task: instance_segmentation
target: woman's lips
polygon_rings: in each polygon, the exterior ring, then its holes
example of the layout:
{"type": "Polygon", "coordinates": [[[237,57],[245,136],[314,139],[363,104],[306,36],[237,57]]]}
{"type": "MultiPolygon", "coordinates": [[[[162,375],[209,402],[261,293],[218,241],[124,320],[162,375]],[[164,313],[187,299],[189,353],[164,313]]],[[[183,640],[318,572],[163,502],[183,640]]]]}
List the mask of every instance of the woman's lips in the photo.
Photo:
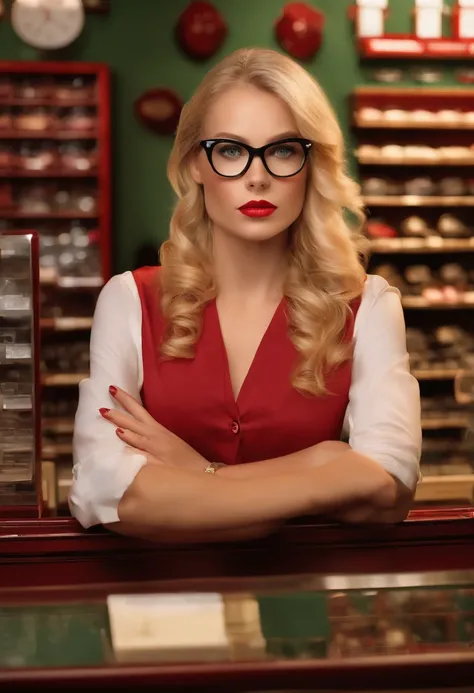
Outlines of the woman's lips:
{"type": "Polygon", "coordinates": [[[260,200],[251,200],[246,203],[239,208],[239,211],[246,216],[251,217],[260,218],[270,216],[278,208],[273,204],[266,200],[262,199],[260,200]]]}
{"type": "Polygon", "coordinates": [[[277,208],[268,206],[269,207],[243,207],[239,209],[241,213],[249,217],[254,217],[258,218],[267,217],[274,213],[277,208]]]}

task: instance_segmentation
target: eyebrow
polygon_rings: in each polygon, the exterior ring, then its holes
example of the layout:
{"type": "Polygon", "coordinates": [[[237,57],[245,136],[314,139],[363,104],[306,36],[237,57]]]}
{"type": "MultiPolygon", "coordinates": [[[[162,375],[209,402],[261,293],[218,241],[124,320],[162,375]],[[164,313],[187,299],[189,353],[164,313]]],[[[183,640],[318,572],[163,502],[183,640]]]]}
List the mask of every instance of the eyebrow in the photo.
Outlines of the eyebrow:
{"type": "MultiPolygon", "coordinates": [[[[273,136],[267,140],[267,144],[276,141],[288,138],[297,137],[301,136],[298,132],[294,131],[287,131],[273,136]]],[[[249,142],[247,138],[230,133],[226,132],[221,132],[216,134],[214,138],[227,138],[239,141],[249,145],[249,142]]]]}

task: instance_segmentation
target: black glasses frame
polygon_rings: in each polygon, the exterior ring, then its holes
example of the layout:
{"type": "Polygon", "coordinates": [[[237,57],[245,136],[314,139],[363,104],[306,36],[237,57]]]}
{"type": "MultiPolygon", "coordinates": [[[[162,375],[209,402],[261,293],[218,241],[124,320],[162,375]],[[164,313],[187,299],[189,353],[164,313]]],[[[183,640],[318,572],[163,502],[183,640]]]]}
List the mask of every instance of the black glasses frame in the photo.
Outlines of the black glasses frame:
{"type": "Polygon", "coordinates": [[[268,173],[275,178],[287,178],[295,176],[302,170],[306,163],[312,144],[312,142],[304,138],[287,138],[279,140],[257,148],[251,146],[237,140],[222,138],[216,138],[199,141],[200,146],[204,149],[211,167],[217,175],[227,178],[240,178],[247,172],[251,165],[254,158],[259,157],[268,173]],[[303,148],[304,156],[301,166],[295,173],[285,176],[281,176],[273,173],[269,168],[264,157],[267,149],[282,144],[295,142],[301,144],[303,148]],[[215,169],[212,159],[212,154],[215,146],[221,143],[228,143],[237,145],[245,149],[249,154],[249,159],[242,172],[235,175],[224,175],[215,169]]]}

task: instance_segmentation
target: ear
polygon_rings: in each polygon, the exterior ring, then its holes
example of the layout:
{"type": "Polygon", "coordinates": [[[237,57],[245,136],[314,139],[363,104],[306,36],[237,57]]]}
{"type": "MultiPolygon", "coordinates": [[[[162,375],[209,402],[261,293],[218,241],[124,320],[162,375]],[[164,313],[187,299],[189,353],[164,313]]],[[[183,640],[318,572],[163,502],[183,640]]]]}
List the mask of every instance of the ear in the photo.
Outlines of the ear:
{"type": "Polygon", "coordinates": [[[191,175],[195,183],[202,184],[202,178],[199,163],[200,165],[199,156],[199,151],[192,156],[190,163],[190,169],[191,175]]]}

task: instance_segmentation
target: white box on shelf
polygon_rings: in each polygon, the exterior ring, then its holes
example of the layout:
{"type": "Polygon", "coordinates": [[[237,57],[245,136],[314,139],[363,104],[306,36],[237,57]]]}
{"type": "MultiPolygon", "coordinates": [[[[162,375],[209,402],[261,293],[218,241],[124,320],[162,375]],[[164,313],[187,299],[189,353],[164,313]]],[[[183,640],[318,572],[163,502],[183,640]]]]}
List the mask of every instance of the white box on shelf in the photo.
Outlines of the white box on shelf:
{"type": "Polygon", "coordinates": [[[458,34],[460,39],[470,39],[474,38],[474,0],[458,0],[458,34]]]}
{"type": "Polygon", "coordinates": [[[415,33],[418,39],[433,39],[442,37],[442,21],[444,5],[442,0],[415,0],[415,33]]]}
{"type": "Polygon", "coordinates": [[[388,0],[356,0],[357,7],[356,10],[356,32],[359,38],[363,38],[380,37],[385,35],[385,12],[388,6],[388,0]]]}

